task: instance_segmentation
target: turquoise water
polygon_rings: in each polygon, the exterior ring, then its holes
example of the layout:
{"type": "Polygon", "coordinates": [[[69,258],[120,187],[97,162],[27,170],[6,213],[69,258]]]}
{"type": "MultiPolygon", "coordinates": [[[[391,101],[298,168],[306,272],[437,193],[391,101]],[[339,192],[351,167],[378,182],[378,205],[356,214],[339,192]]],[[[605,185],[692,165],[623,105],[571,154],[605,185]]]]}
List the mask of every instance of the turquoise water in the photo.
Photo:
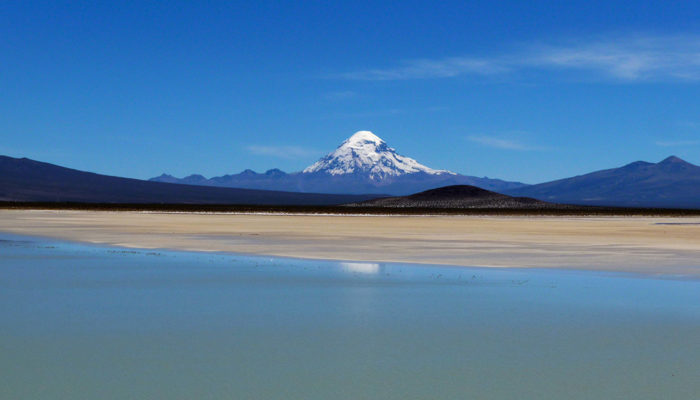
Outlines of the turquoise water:
{"type": "Polygon", "coordinates": [[[0,236],[0,399],[700,399],[700,280],[651,279],[641,276],[570,271],[508,270],[299,260],[238,255],[116,249],[5,235],[0,236]]]}

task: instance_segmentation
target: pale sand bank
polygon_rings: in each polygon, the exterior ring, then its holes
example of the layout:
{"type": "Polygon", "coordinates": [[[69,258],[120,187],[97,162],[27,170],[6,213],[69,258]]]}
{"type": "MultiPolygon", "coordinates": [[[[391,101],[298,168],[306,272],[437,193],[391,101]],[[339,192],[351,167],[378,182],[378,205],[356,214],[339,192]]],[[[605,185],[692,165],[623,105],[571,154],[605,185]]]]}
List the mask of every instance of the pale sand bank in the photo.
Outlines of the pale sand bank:
{"type": "Polygon", "coordinates": [[[135,248],[166,248],[203,251],[220,251],[307,258],[386,262],[399,262],[499,267],[572,268],[659,274],[700,275],[700,218],[610,217],[510,217],[440,216],[351,216],[210,214],[68,211],[0,210],[0,231],[135,248]]]}

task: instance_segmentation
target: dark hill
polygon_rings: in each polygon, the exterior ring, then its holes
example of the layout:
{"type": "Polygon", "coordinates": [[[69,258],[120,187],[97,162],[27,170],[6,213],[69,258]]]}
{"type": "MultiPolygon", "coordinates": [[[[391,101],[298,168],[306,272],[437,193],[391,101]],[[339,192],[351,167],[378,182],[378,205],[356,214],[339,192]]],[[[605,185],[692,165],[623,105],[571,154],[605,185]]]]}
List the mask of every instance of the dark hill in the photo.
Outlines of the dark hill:
{"type": "Polygon", "coordinates": [[[407,196],[382,198],[351,204],[351,206],[403,208],[449,208],[453,209],[466,208],[480,208],[525,209],[550,209],[564,206],[548,203],[530,198],[509,196],[468,185],[455,185],[430,190],[407,196]]]}
{"type": "Polygon", "coordinates": [[[239,204],[262,205],[333,205],[366,200],[377,196],[363,195],[338,195],[211,187],[155,182],[95,174],[28,159],[0,156],[0,201],[29,202],[72,202],[95,203],[172,204],[239,204]]]}

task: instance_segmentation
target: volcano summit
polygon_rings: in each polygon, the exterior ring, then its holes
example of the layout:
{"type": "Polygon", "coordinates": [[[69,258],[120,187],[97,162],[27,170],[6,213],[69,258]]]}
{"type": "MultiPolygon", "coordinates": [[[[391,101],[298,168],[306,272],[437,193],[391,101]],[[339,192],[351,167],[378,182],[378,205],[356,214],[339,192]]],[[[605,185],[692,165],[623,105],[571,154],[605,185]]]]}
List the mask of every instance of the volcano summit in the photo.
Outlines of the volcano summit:
{"type": "Polygon", "coordinates": [[[444,170],[435,170],[419,163],[413,159],[400,155],[383,140],[369,131],[359,131],[346,140],[333,152],[324,157],[312,165],[303,170],[303,173],[327,173],[331,175],[354,174],[361,174],[366,175],[371,179],[379,182],[387,178],[420,172],[432,175],[438,175],[445,174],[456,175],[455,173],[444,170]]]}

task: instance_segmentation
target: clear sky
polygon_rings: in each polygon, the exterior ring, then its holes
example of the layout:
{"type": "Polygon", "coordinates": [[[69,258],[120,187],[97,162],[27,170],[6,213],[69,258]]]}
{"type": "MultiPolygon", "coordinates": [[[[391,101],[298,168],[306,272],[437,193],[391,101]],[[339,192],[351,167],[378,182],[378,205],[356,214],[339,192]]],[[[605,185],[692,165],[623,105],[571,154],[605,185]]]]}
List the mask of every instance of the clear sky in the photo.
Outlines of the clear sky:
{"type": "Polygon", "coordinates": [[[260,171],[276,167],[290,172],[303,169],[357,130],[371,130],[397,150],[429,166],[467,174],[534,183],[621,165],[637,160],[658,161],[672,154],[700,165],[700,4],[696,1],[425,1],[253,2],[113,2],[5,1],[0,3],[0,154],[35,159],[102,173],[148,179],[165,171],[178,176],[199,172],[209,177],[251,168],[260,171]]]}

